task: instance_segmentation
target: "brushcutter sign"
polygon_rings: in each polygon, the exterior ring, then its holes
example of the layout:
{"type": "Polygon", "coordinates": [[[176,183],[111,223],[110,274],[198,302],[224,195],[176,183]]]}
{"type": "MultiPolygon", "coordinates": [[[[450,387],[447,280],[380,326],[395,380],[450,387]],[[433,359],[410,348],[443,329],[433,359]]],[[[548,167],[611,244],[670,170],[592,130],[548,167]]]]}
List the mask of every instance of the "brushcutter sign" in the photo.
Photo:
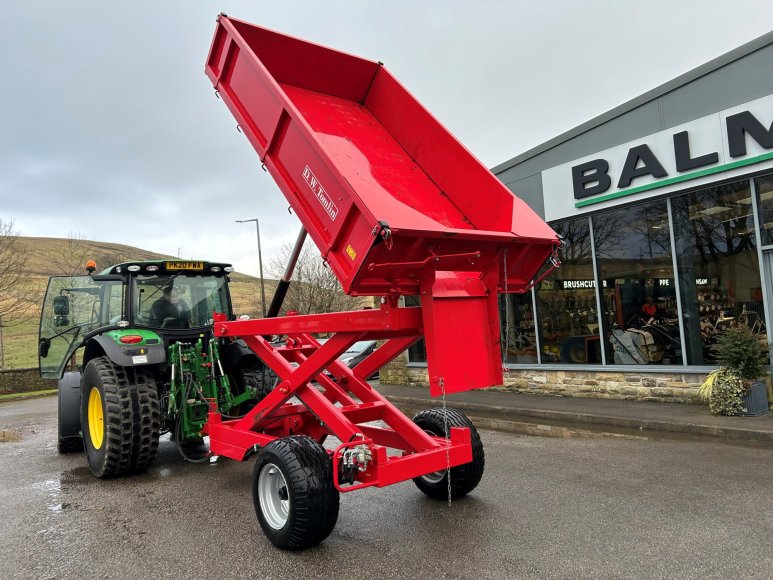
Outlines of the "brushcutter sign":
{"type": "Polygon", "coordinates": [[[587,211],[583,208],[602,203],[608,206],[682,189],[686,186],[704,185],[720,179],[733,177],[773,166],[773,95],[720,112],[632,141],[544,171],[542,175],[546,220],[561,219],[587,211]]]}
{"type": "Polygon", "coordinates": [[[302,173],[304,179],[311,189],[313,193],[332,220],[335,221],[338,213],[338,209],[307,164],[302,173]]]}

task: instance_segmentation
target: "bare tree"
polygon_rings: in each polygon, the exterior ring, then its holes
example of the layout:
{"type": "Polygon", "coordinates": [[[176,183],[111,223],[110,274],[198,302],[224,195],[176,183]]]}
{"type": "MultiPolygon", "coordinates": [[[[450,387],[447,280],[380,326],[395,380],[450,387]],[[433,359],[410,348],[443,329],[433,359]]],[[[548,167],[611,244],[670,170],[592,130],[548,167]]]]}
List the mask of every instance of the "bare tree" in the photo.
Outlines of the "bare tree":
{"type": "MultiPolygon", "coordinates": [[[[334,312],[355,309],[361,305],[361,301],[346,295],[335,275],[323,260],[319,252],[313,244],[307,243],[302,250],[292,277],[292,281],[283,305],[283,311],[294,310],[302,314],[334,312]]],[[[282,246],[280,250],[270,260],[266,269],[269,276],[277,279],[281,278],[292,251],[292,245],[288,243],[282,246]]]]}
{"type": "Polygon", "coordinates": [[[64,249],[51,251],[48,255],[50,262],[52,275],[62,275],[73,276],[86,274],[85,264],[90,260],[96,261],[98,271],[102,271],[110,266],[137,258],[119,247],[115,248],[108,244],[96,242],[80,232],[69,232],[64,249]]]}
{"type": "Polygon", "coordinates": [[[15,325],[28,319],[33,306],[37,300],[37,289],[31,288],[30,282],[24,274],[23,266],[27,258],[28,251],[20,239],[18,231],[14,230],[14,220],[5,221],[0,218],[0,368],[4,367],[5,357],[3,339],[3,328],[15,325]]]}
{"type": "Polygon", "coordinates": [[[52,270],[52,274],[72,276],[86,274],[85,265],[88,260],[92,258],[91,254],[92,250],[92,242],[83,234],[79,232],[69,232],[67,240],[64,249],[60,252],[55,251],[49,254],[52,270]]]}
{"type": "Polygon", "coordinates": [[[91,248],[95,252],[92,257],[95,261],[97,265],[97,270],[101,271],[114,265],[126,262],[136,258],[123,251],[116,249],[100,248],[95,246],[91,248]]]}
{"type": "Polygon", "coordinates": [[[32,303],[29,299],[29,289],[25,283],[23,266],[27,256],[27,249],[21,241],[18,232],[14,230],[14,220],[6,221],[0,219],[0,321],[6,327],[13,322],[24,318],[32,303]]]}

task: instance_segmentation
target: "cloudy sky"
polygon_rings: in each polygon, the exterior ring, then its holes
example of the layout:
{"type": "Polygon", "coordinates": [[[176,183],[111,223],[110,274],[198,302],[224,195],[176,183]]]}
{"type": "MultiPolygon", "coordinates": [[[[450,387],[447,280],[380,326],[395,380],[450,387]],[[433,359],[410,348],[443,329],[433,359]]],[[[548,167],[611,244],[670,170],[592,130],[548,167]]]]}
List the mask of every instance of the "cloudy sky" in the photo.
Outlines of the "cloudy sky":
{"type": "Polygon", "coordinates": [[[97,240],[129,244],[168,254],[232,262],[240,272],[257,273],[255,224],[235,224],[236,219],[260,218],[265,263],[283,242],[294,240],[300,224],[287,210],[287,204],[221,101],[217,100],[203,69],[218,11],[382,62],[486,165],[494,166],[666,81],[767,32],[773,21],[773,3],[767,1],[657,0],[638,2],[590,0],[586,1],[327,0],[176,1],[91,2],[68,0],[3,1],[0,53],[0,219],[13,219],[21,235],[63,237],[74,234],[97,240]]]}

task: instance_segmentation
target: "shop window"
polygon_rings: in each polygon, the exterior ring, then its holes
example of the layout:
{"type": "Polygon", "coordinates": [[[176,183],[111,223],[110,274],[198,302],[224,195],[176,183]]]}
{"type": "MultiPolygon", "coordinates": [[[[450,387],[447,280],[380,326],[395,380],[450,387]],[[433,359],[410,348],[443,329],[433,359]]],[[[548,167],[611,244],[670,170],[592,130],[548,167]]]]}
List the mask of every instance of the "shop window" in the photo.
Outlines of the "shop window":
{"type": "Polygon", "coordinates": [[[504,362],[508,364],[534,364],[538,362],[534,319],[531,293],[517,294],[500,295],[499,303],[503,356],[504,362]]]}
{"type": "Polygon", "coordinates": [[[602,213],[592,217],[599,278],[602,284],[603,340],[607,364],[643,365],[648,364],[682,365],[682,357],[671,249],[667,204],[665,200],[658,200],[602,213]]]}
{"type": "MultiPolygon", "coordinates": [[[[422,338],[411,345],[408,349],[408,360],[412,363],[426,363],[427,361],[425,340],[422,338]]],[[[404,296],[404,305],[407,307],[416,306],[420,306],[420,300],[418,296],[404,296]]]]}
{"type": "Polygon", "coordinates": [[[773,245],[773,176],[766,176],[756,180],[756,186],[758,197],[758,205],[760,221],[761,242],[763,246],[773,245]]]}
{"type": "Polygon", "coordinates": [[[765,336],[763,304],[749,181],[745,180],[672,198],[672,210],[688,364],[714,364],[710,348],[719,333],[728,326],[740,323],[748,324],[761,338],[765,336]]]}
{"type": "Polygon", "coordinates": [[[592,259],[592,251],[588,218],[580,218],[551,224],[556,232],[564,238],[565,245],[560,251],[561,267],[540,283],[536,295],[541,347],[541,359],[543,363],[588,364],[602,364],[598,326],[597,305],[592,259]]]}

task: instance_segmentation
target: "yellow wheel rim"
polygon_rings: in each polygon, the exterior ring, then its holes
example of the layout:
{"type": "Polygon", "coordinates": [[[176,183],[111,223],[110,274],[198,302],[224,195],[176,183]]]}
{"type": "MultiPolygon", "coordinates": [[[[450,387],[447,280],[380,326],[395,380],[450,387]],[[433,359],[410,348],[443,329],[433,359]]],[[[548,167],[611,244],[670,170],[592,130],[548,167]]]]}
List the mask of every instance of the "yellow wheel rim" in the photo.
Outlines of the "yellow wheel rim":
{"type": "Polygon", "coordinates": [[[100,449],[104,439],[104,418],[103,407],[100,393],[98,387],[93,387],[90,392],[88,403],[88,424],[90,440],[94,449],[100,449]]]}

